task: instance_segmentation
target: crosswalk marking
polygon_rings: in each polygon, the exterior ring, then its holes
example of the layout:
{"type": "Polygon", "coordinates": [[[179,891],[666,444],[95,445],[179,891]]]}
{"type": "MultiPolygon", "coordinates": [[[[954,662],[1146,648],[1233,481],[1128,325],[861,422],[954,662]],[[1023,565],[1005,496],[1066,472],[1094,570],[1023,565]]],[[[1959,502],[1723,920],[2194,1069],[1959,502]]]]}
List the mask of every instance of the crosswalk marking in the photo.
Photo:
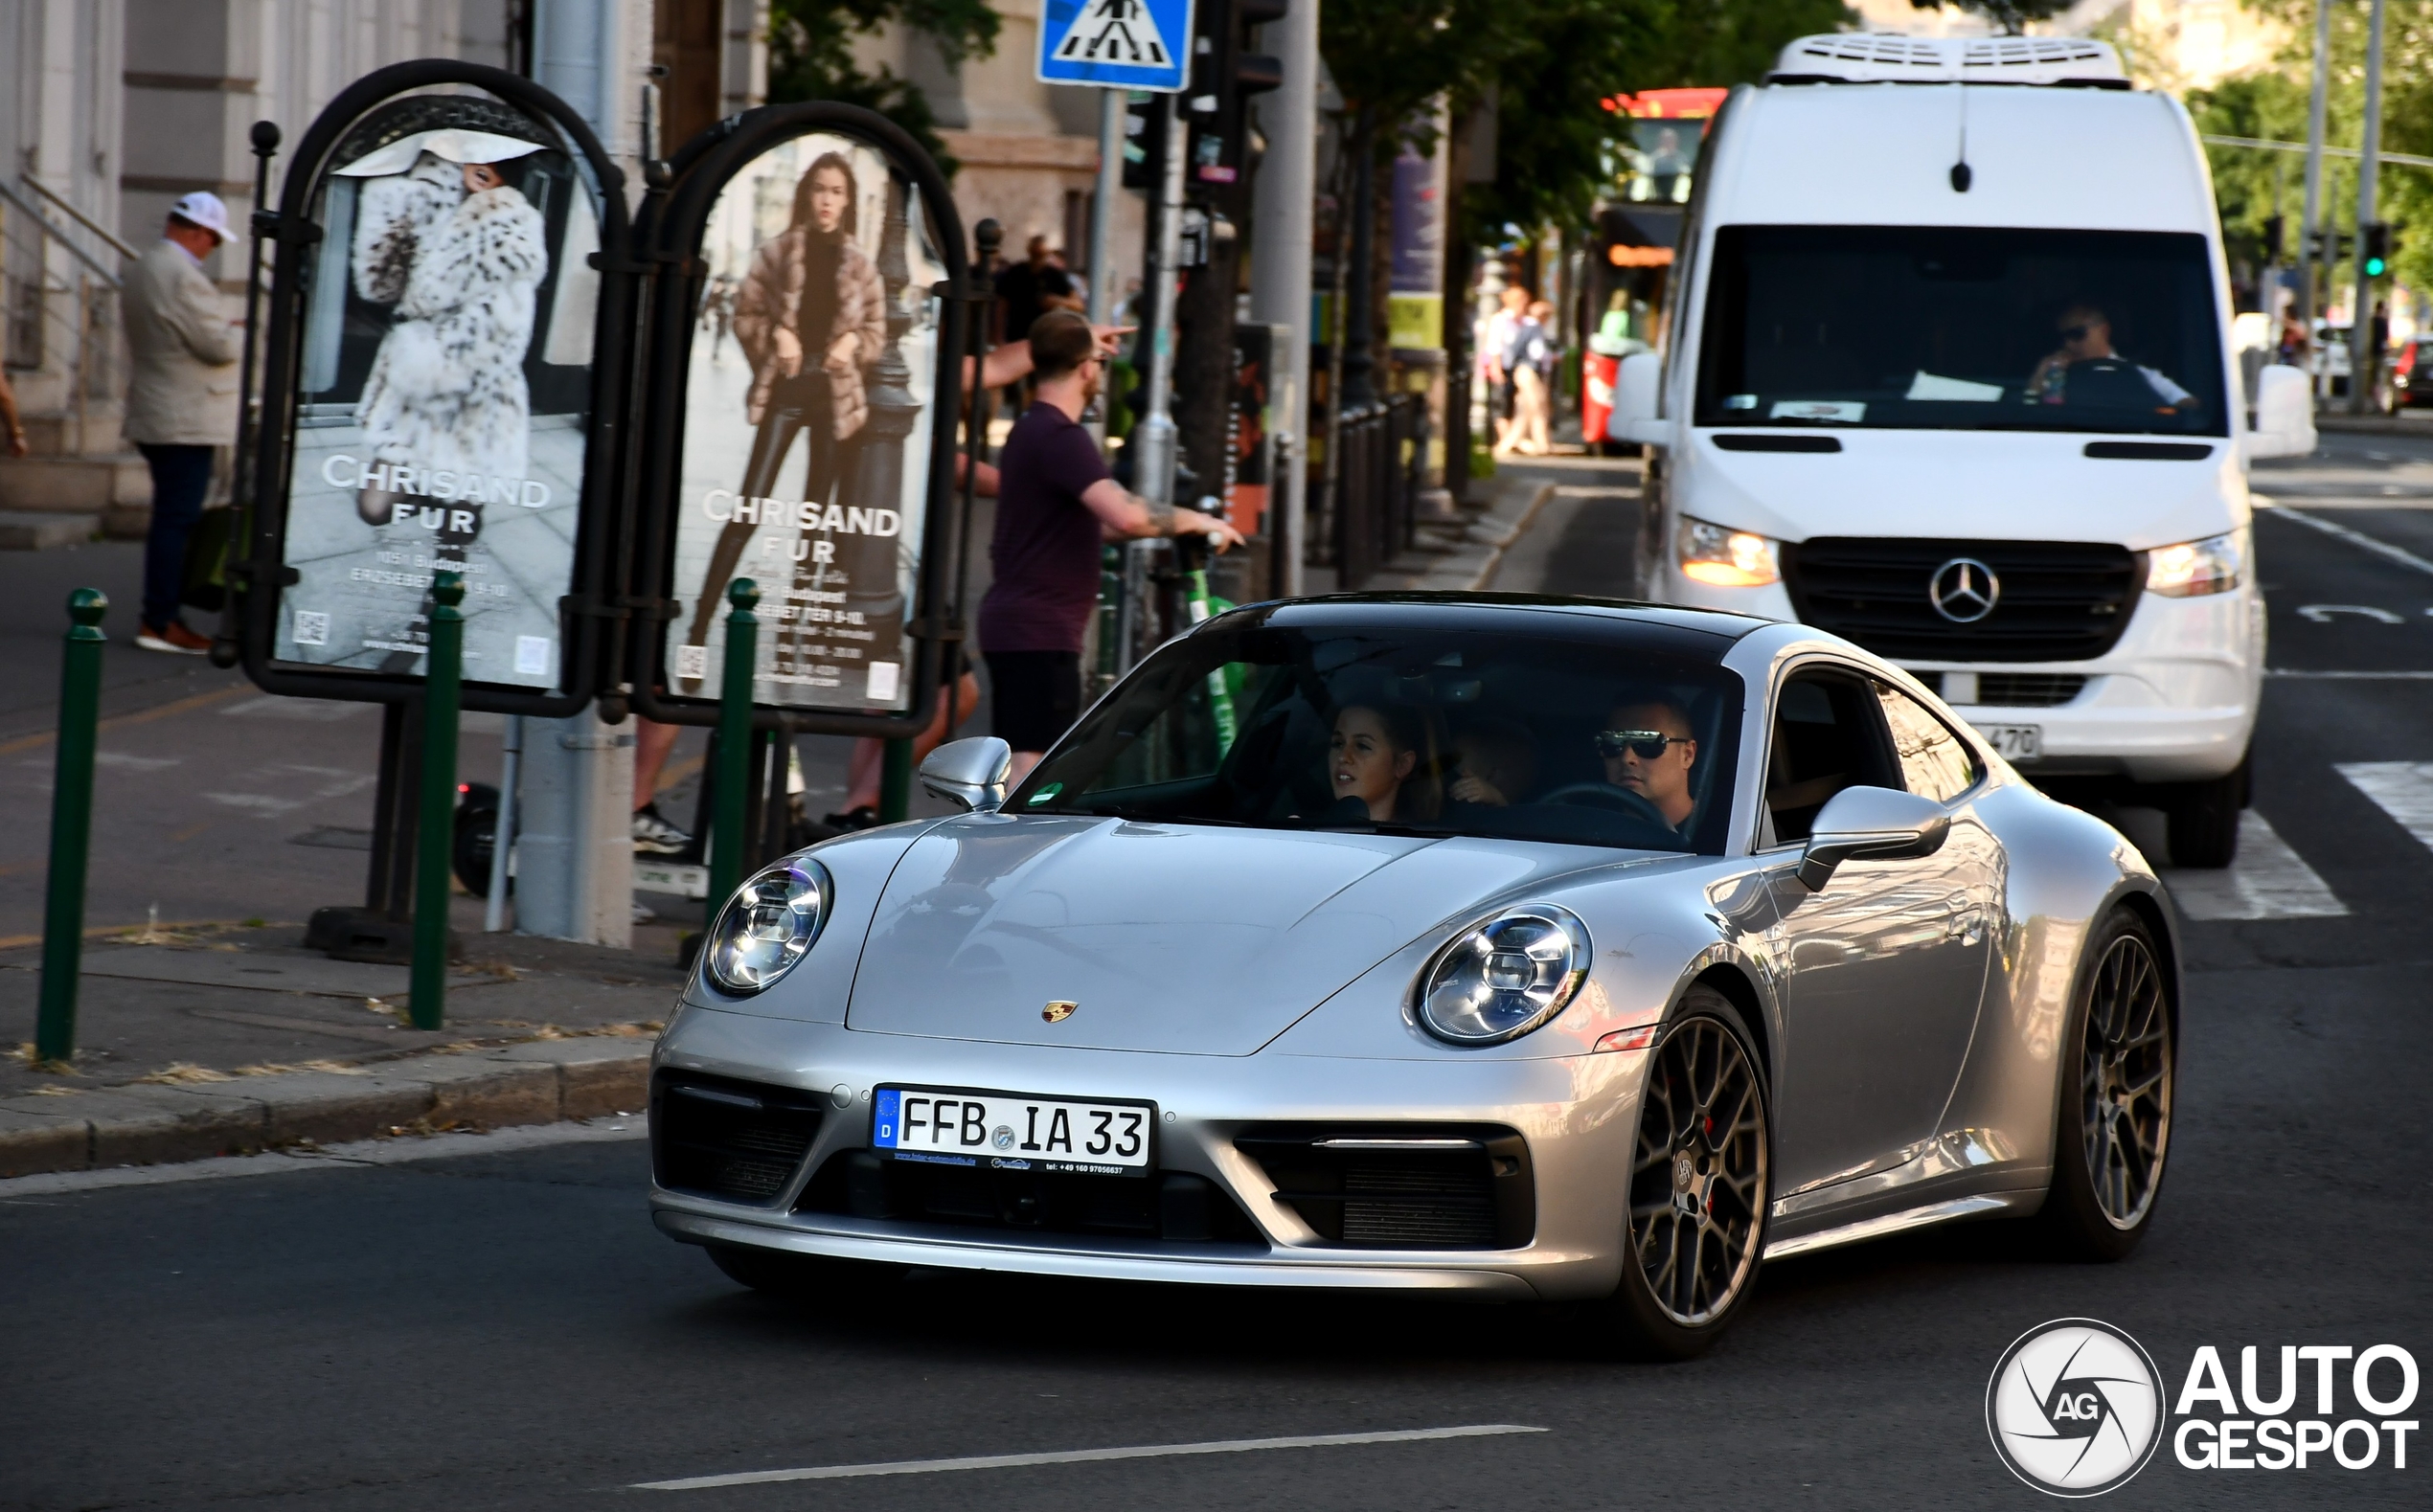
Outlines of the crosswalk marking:
{"type": "Polygon", "coordinates": [[[2233,867],[2220,869],[2166,869],[2161,872],[2182,915],[2197,920],[2244,920],[2344,916],[2350,912],[2323,880],[2282,838],[2262,814],[2251,809],[2241,814],[2239,854],[2233,867]]]}
{"type": "Polygon", "coordinates": [[[2433,849],[2433,762],[2390,761],[2337,764],[2339,773],[2424,846],[2433,849]]]}

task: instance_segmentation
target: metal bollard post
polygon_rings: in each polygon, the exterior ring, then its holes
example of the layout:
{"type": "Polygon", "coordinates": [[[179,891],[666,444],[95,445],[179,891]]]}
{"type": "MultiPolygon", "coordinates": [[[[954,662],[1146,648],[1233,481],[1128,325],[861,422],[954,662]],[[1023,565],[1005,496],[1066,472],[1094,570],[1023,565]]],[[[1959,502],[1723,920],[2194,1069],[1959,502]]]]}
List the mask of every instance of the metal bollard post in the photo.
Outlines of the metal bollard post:
{"type": "Polygon", "coordinates": [[[716,777],[716,807],[713,824],[707,905],[710,920],[743,880],[742,859],[751,772],[753,694],[756,656],[758,586],[752,578],[737,577],[730,582],[719,722],[717,728],[718,768],[716,777]]]}
{"type": "Polygon", "coordinates": [[[439,1029],[443,1022],[460,709],[464,583],[458,572],[435,571],[428,620],[418,843],[416,864],[410,998],[411,1020],[418,1029],[439,1029]]]}
{"type": "Polygon", "coordinates": [[[878,816],[881,823],[895,823],[907,819],[912,782],[912,761],[913,742],[910,738],[889,739],[884,744],[881,778],[881,790],[878,816]]]}
{"type": "Polygon", "coordinates": [[[89,847],[98,720],[98,699],[105,637],[100,626],[108,605],[104,594],[84,587],[70,594],[66,607],[72,623],[65,637],[35,1050],[36,1063],[73,1058],[89,847]]]}

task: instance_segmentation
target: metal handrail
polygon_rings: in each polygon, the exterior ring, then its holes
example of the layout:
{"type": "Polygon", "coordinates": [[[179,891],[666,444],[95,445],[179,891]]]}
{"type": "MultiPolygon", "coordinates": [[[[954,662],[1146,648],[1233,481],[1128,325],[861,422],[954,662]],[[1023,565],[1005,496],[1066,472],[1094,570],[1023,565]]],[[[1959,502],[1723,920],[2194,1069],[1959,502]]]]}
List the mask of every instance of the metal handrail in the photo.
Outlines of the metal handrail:
{"type": "Polygon", "coordinates": [[[5,184],[0,182],[0,197],[31,217],[36,226],[49,235],[111,288],[115,291],[122,290],[122,282],[116,273],[76,243],[63,229],[52,222],[39,207],[17,194],[5,184]]]}
{"type": "Polygon", "coordinates": [[[23,181],[86,229],[99,237],[127,260],[139,260],[142,254],[87,215],[73,204],[31,175],[20,173],[23,181]]]}

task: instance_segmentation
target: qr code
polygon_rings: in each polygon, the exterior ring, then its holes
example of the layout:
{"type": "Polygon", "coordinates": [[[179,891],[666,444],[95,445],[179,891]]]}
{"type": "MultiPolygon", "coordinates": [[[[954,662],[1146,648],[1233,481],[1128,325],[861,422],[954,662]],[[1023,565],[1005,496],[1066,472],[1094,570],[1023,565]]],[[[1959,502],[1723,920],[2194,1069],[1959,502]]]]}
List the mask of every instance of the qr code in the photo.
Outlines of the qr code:
{"type": "Polygon", "coordinates": [[[552,653],[553,643],[551,638],[535,636],[518,636],[516,640],[514,661],[515,672],[519,675],[547,675],[552,669],[552,653]]]}
{"type": "Polygon", "coordinates": [[[295,644],[319,646],[328,644],[330,626],[329,613],[298,610],[293,614],[292,636],[295,644]]]}
{"type": "Polygon", "coordinates": [[[889,662],[873,662],[868,665],[867,697],[876,703],[892,703],[898,695],[900,664],[889,662]]]}
{"type": "Polygon", "coordinates": [[[676,647],[675,668],[678,678],[697,679],[707,676],[707,646],[687,643],[676,647]]]}

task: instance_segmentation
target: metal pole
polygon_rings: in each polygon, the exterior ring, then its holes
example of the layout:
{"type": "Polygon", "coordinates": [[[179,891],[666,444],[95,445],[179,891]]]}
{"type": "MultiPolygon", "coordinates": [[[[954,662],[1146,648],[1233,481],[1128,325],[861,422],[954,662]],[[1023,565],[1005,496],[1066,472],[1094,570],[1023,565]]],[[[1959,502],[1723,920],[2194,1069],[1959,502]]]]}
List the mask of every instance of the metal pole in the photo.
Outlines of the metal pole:
{"type": "Polygon", "coordinates": [[[2328,70],[2333,0],[2318,0],[2317,25],[2312,63],[2307,156],[2304,179],[2304,205],[2300,242],[2300,314],[2311,361],[2317,315],[2316,270],[2312,237],[2324,227],[2322,177],[2328,109],[2328,70]]]}
{"type": "Polygon", "coordinates": [[[34,1050],[36,1062],[70,1062],[73,1057],[89,849],[102,647],[107,638],[100,628],[108,601],[99,589],[81,588],[71,593],[66,605],[71,621],[63,648],[60,712],[57,735],[38,1013],[34,1050]]]}
{"type": "Polygon", "coordinates": [[[410,992],[411,1020],[418,1029],[439,1029],[443,1023],[448,937],[464,621],[459,607],[466,592],[461,575],[450,570],[435,571],[428,618],[427,654],[423,694],[422,750],[410,992]]]}
{"type": "Polygon", "coordinates": [[[1177,434],[1171,412],[1177,279],[1181,255],[1181,215],[1185,183],[1186,129],[1178,96],[1167,95],[1160,100],[1164,147],[1162,179],[1153,210],[1151,349],[1147,373],[1145,415],[1128,443],[1134,448],[1133,479],[1137,492],[1154,508],[1170,509],[1173,503],[1177,434]]]}
{"type": "Polygon", "coordinates": [[[2373,278],[2368,271],[2365,248],[2367,227],[2376,219],[2381,117],[2385,0],[2373,0],[2370,15],[2362,132],[2355,208],[2354,289],[2352,316],[2349,409],[2354,415],[2370,414],[2378,377],[2379,355],[2372,340],[2373,278]]]}
{"type": "Polygon", "coordinates": [[[1111,324],[1116,296],[1112,248],[1113,211],[1122,191],[1121,175],[1127,92],[1119,88],[1101,91],[1097,169],[1088,232],[1088,320],[1094,325],[1111,324]]]}
{"type": "MultiPolygon", "coordinates": [[[[246,511],[256,493],[253,479],[261,405],[255,391],[265,237],[263,225],[257,219],[251,222],[245,325],[242,345],[239,389],[240,411],[236,451],[234,508],[246,511]]],[[[222,605],[210,657],[215,666],[233,667],[239,658],[239,632],[240,618],[237,590],[223,567],[222,605]]],[[[254,218],[268,214],[270,163],[283,137],[276,124],[261,120],[252,126],[250,138],[257,164],[253,202],[254,218]]],[[[231,551],[238,542],[251,543],[250,530],[241,530],[231,536],[231,551]]],[[[241,526],[250,524],[241,512],[237,521],[241,526]]]]}
{"type": "Polygon", "coordinates": [[[498,933],[504,929],[505,908],[510,886],[512,840],[515,832],[518,779],[524,737],[524,717],[512,714],[505,719],[499,801],[493,824],[492,855],[485,912],[484,933],[498,933]]]}
{"type": "Polygon", "coordinates": [[[1282,62],[1282,84],[1258,102],[1257,112],[1268,145],[1255,179],[1251,319],[1285,328],[1272,355],[1271,401],[1277,437],[1270,486],[1279,492],[1274,591],[1288,597],[1305,593],[1303,551],[1307,503],[1307,468],[1296,462],[1306,452],[1310,377],[1313,207],[1316,185],[1316,162],[1319,6],[1300,4],[1262,30],[1262,48],[1282,62]]]}
{"type": "Polygon", "coordinates": [[[755,580],[739,576],[730,581],[719,721],[716,801],[709,869],[708,905],[711,918],[742,882],[742,859],[750,782],[751,744],[757,619],[753,612],[760,596],[755,580]]]}
{"type": "Polygon", "coordinates": [[[877,814],[882,823],[896,823],[907,818],[911,787],[913,740],[906,738],[886,740],[883,753],[880,801],[877,814]]]}

